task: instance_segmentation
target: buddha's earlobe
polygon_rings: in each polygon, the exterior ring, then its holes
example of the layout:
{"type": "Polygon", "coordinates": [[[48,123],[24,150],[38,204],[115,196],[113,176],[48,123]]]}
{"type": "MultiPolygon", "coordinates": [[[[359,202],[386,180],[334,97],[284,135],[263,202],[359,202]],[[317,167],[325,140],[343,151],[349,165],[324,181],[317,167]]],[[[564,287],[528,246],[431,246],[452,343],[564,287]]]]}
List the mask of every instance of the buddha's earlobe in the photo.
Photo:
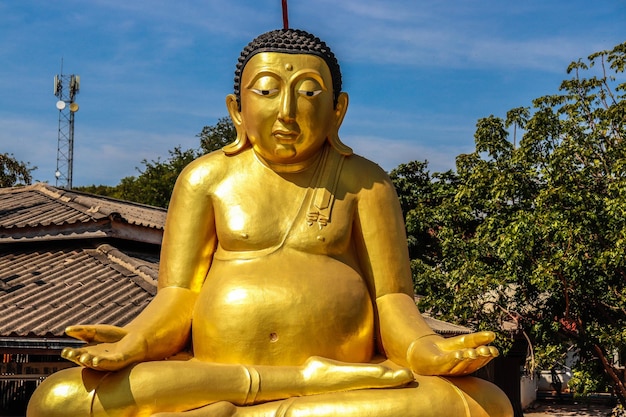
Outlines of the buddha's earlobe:
{"type": "Polygon", "coordinates": [[[328,137],[328,141],[333,148],[342,155],[347,156],[351,155],[354,151],[349,147],[342,143],[339,137],[339,130],[346,114],[349,100],[347,93],[343,92],[338,95],[337,103],[334,110],[335,115],[334,122],[328,137]]]}
{"type": "Polygon", "coordinates": [[[248,142],[247,136],[240,109],[239,108],[239,102],[234,94],[229,94],[226,98],[226,106],[237,133],[236,140],[222,148],[223,152],[229,155],[235,154],[241,151],[247,146],[248,142]]]}

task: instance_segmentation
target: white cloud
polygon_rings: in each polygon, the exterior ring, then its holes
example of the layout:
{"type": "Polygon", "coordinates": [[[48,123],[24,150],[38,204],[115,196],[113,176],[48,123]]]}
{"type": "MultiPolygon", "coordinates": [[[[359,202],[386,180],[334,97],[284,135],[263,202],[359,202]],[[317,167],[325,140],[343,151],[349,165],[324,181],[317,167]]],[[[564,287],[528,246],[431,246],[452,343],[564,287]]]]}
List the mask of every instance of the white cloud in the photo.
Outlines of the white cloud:
{"type": "MultiPolygon", "coordinates": [[[[562,72],[569,62],[598,50],[612,47],[611,41],[607,44],[606,31],[578,30],[578,26],[571,27],[576,20],[570,16],[576,9],[575,5],[566,14],[563,10],[564,3],[547,4],[536,2],[518,4],[487,1],[477,3],[473,1],[446,1],[422,2],[389,0],[378,1],[345,0],[337,3],[338,14],[329,14],[325,25],[329,34],[335,36],[331,28],[341,27],[331,45],[336,42],[345,58],[355,62],[364,63],[374,61],[380,64],[416,67],[444,67],[494,69],[536,69],[552,72],[562,72]]],[[[323,7],[316,13],[323,14],[327,9],[323,7]]],[[[323,1],[331,9],[331,1],[323,1]]],[[[613,38],[621,41],[616,32],[613,38]]]]}
{"type": "Polygon", "coordinates": [[[473,150],[465,146],[438,146],[434,144],[430,144],[426,146],[407,141],[395,140],[385,137],[363,136],[356,137],[344,136],[342,138],[348,146],[351,146],[356,153],[371,160],[379,165],[388,172],[397,167],[398,165],[416,160],[421,161],[428,160],[428,170],[431,172],[444,172],[451,169],[455,170],[455,158],[460,154],[470,152],[473,150]]]}

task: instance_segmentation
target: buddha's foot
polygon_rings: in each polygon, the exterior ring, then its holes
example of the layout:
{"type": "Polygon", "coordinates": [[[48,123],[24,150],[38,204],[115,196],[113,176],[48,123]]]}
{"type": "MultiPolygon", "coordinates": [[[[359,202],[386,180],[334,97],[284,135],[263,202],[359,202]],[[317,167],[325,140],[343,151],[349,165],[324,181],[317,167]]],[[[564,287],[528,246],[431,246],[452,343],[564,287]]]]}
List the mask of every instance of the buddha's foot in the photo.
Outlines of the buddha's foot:
{"type": "Polygon", "coordinates": [[[401,386],[414,380],[412,372],[407,368],[393,369],[383,365],[373,364],[341,362],[321,357],[311,357],[305,362],[302,374],[304,381],[305,391],[307,395],[331,392],[373,388],[385,388],[401,386]]]}
{"type": "Polygon", "coordinates": [[[212,404],[196,409],[184,412],[165,412],[153,414],[151,417],[233,417],[237,412],[238,408],[229,402],[222,401],[217,403],[212,404]]]}
{"type": "Polygon", "coordinates": [[[157,413],[150,416],[153,417],[276,417],[280,411],[283,401],[275,401],[253,406],[248,406],[238,407],[229,402],[222,401],[202,407],[196,409],[183,412],[173,412],[157,413]]]}

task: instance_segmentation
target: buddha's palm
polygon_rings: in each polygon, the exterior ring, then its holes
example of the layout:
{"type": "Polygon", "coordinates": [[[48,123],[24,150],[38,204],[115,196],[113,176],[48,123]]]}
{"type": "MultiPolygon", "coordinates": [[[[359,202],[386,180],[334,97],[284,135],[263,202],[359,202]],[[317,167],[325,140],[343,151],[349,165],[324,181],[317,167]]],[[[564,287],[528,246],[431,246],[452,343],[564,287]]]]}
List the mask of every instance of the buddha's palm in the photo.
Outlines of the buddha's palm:
{"type": "Polygon", "coordinates": [[[422,375],[433,375],[456,376],[468,375],[484,366],[499,354],[497,348],[487,345],[495,339],[494,332],[479,332],[445,339],[435,335],[430,336],[419,339],[412,344],[409,354],[409,361],[413,371],[422,375]]]}
{"type": "Polygon", "coordinates": [[[78,348],[64,348],[61,354],[64,358],[83,366],[98,370],[105,370],[110,371],[120,369],[130,364],[142,361],[146,358],[147,346],[144,338],[119,327],[107,325],[77,325],[66,328],[66,334],[77,339],[87,342],[86,346],[78,348]]]}

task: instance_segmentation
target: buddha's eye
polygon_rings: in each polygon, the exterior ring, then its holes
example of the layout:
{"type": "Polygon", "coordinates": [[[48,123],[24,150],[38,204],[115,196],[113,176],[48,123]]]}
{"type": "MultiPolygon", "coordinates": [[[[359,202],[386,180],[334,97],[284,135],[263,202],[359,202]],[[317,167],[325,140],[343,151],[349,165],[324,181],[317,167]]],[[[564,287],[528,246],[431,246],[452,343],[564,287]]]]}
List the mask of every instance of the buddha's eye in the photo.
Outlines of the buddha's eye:
{"type": "Polygon", "coordinates": [[[324,89],[316,80],[308,78],[301,81],[297,87],[297,92],[301,95],[307,97],[314,97],[320,94],[324,89]]]}
{"type": "Polygon", "coordinates": [[[255,79],[253,83],[248,86],[251,92],[255,93],[257,95],[265,97],[271,97],[279,93],[280,87],[280,81],[275,78],[275,77],[267,75],[263,75],[256,79],[255,79]]]}
{"type": "Polygon", "coordinates": [[[279,90],[275,88],[273,89],[260,89],[252,88],[251,91],[261,96],[271,96],[275,95],[278,91],[279,90]]]}
{"type": "Polygon", "coordinates": [[[322,90],[320,89],[318,90],[298,90],[298,93],[304,96],[308,97],[312,97],[316,96],[322,92],[322,90]]]}

